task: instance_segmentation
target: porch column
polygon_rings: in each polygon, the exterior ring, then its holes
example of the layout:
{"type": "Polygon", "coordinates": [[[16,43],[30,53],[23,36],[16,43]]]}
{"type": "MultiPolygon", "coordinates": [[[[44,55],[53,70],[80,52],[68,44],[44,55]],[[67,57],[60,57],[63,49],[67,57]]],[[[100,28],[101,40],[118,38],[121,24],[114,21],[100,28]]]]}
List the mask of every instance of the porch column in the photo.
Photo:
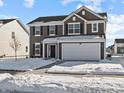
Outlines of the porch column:
{"type": "Polygon", "coordinates": [[[45,43],[43,41],[43,52],[42,50],[43,54],[43,58],[45,58],[45,43]]]}

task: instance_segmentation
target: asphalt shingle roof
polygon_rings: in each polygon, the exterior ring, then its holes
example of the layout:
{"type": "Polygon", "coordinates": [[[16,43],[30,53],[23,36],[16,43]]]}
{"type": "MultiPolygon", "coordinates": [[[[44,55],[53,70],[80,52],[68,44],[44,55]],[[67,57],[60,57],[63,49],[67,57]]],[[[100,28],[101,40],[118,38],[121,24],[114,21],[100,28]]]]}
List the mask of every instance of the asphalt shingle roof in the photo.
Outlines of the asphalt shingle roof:
{"type": "MultiPolygon", "coordinates": [[[[39,17],[32,21],[27,24],[30,24],[36,22],[44,22],[57,21],[61,21],[65,19],[68,15],[63,15],[61,16],[51,16],[43,17],[39,17]]],[[[107,13],[98,13],[98,15],[103,16],[101,17],[107,16],[107,13]]]]}
{"type": "Polygon", "coordinates": [[[15,19],[0,19],[0,23],[1,21],[4,25],[5,24],[14,20],[17,20],[15,19]]]}

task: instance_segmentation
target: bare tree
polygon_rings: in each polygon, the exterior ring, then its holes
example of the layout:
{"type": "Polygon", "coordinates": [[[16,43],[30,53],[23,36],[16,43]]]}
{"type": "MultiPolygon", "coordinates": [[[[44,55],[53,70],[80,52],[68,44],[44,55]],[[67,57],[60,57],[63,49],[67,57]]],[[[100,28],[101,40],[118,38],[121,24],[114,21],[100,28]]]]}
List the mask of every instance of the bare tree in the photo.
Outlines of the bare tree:
{"type": "Polygon", "coordinates": [[[14,50],[15,56],[15,60],[17,60],[17,51],[20,49],[21,45],[18,39],[14,36],[12,39],[12,41],[10,43],[10,47],[14,50]]]}

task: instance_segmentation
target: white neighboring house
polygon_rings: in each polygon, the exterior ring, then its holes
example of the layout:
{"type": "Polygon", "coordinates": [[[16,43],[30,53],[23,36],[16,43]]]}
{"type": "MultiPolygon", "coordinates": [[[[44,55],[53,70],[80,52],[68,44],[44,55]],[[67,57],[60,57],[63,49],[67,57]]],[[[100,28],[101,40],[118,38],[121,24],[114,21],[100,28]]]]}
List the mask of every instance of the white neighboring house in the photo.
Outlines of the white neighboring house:
{"type": "Polygon", "coordinates": [[[115,39],[114,46],[114,54],[116,55],[120,55],[124,54],[124,39],[115,39]]]}
{"type": "Polygon", "coordinates": [[[17,19],[0,19],[0,57],[4,57],[2,56],[9,57],[13,57],[15,55],[14,50],[11,46],[10,48],[10,43],[11,43],[13,39],[12,38],[14,34],[15,36],[15,38],[19,41],[20,45],[21,46],[17,52],[17,57],[26,56],[30,55],[29,54],[29,34],[27,30],[23,24],[17,19]]]}

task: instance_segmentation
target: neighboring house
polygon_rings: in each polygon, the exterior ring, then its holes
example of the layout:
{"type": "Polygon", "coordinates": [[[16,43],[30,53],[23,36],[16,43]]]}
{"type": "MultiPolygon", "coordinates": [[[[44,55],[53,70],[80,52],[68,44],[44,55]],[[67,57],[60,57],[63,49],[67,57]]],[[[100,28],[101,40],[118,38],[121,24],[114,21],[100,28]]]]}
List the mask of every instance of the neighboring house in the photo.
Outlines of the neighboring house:
{"type": "Polygon", "coordinates": [[[114,53],[114,45],[110,45],[112,46],[108,46],[106,49],[106,54],[109,54],[113,55],[114,53]]]}
{"type": "Polygon", "coordinates": [[[79,9],[75,11],[68,15],[60,16],[56,16],[40,17],[34,20],[27,24],[30,26],[30,57],[36,57],[51,58],[55,58],[65,60],[100,60],[105,58],[105,54],[106,38],[106,30],[107,14],[105,13],[96,13],[93,11],[84,6],[79,9]]]}
{"type": "Polygon", "coordinates": [[[14,49],[9,45],[12,44],[13,41],[13,37],[15,37],[15,39],[19,42],[20,46],[20,47],[17,52],[17,56],[21,57],[22,56],[28,56],[29,54],[29,32],[28,34],[27,30],[21,22],[17,19],[0,19],[0,57],[12,57],[16,54],[15,53],[14,49]]]}
{"type": "Polygon", "coordinates": [[[124,39],[115,39],[114,46],[114,53],[115,55],[118,54],[116,55],[123,54],[124,54],[124,39]]]}

